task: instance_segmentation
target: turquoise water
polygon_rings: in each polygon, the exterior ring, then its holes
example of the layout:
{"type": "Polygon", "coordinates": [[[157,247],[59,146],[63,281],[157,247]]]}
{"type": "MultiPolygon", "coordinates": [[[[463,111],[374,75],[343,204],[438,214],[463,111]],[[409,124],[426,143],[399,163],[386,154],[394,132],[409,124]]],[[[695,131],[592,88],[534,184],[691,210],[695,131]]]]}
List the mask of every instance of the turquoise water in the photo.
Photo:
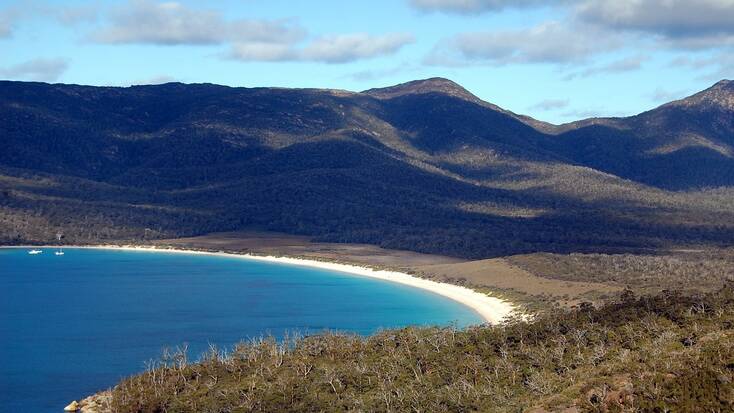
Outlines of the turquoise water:
{"type": "Polygon", "coordinates": [[[60,412],[69,401],[109,387],[123,377],[141,371],[146,361],[159,357],[163,348],[188,343],[191,358],[195,359],[211,344],[230,346],[243,339],[269,334],[281,338],[286,331],[319,332],[327,329],[369,334],[382,328],[434,324],[465,326],[481,322],[480,317],[469,308],[433,293],[397,284],[325,270],[217,256],[156,252],[65,249],[65,256],[55,256],[50,248],[38,255],[27,255],[27,249],[0,249],[0,405],[8,412],[60,412]]]}

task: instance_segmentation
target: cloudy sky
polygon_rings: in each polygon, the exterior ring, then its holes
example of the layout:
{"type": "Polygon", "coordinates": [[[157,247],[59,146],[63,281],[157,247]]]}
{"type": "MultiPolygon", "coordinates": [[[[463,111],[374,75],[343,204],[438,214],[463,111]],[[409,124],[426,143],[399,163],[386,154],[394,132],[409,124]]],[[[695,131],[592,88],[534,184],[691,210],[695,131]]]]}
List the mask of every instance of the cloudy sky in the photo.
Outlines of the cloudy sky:
{"type": "Polygon", "coordinates": [[[307,0],[269,0],[175,1],[141,0],[100,1],[0,0],[0,79],[122,86],[172,81],[207,82],[237,86],[321,87],[360,90],[434,76],[449,77],[484,99],[516,112],[559,123],[592,116],[617,116],[634,114],[705,88],[723,78],[734,79],[734,0],[307,0]]]}

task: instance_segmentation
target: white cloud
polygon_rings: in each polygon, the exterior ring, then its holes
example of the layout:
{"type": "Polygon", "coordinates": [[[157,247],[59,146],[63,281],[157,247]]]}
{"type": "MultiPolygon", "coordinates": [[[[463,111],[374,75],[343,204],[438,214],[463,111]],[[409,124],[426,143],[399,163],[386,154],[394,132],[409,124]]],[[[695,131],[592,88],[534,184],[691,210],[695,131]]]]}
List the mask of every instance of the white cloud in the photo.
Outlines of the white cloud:
{"type": "Polygon", "coordinates": [[[564,78],[566,80],[570,80],[579,77],[588,77],[599,74],[610,74],[634,71],[641,69],[643,63],[649,58],[645,55],[635,55],[611,62],[603,65],[590,67],[578,72],[571,73],[564,78]]]}
{"type": "Polygon", "coordinates": [[[229,52],[223,56],[231,59],[243,61],[312,61],[330,63],[342,63],[396,53],[403,46],[414,41],[412,35],[401,33],[378,35],[362,33],[330,35],[309,39],[307,31],[294,21],[289,19],[273,20],[262,20],[248,19],[228,20],[218,11],[191,8],[179,2],[167,2],[161,3],[150,0],[132,0],[111,15],[107,26],[91,34],[90,38],[95,42],[115,44],[194,45],[214,45],[229,44],[229,52]]]}
{"type": "Polygon", "coordinates": [[[3,38],[7,38],[11,36],[12,32],[9,22],[1,21],[0,19],[0,39],[3,38]]]}
{"type": "Polygon", "coordinates": [[[512,63],[561,63],[582,62],[592,55],[617,48],[622,45],[621,39],[613,35],[600,36],[595,27],[586,26],[571,26],[563,22],[549,21],[527,29],[488,32],[468,33],[460,34],[437,45],[427,59],[428,64],[447,65],[469,63],[507,64],[512,63]]]}
{"type": "Polygon", "coordinates": [[[89,5],[82,5],[75,7],[67,6],[55,8],[50,8],[46,9],[46,12],[56,18],[62,24],[70,26],[85,22],[93,22],[97,20],[99,15],[99,8],[95,5],[91,4],[89,5]]]}
{"type": "Polygon", "coordinates": [[[303,60],[320,61],[330,63],[340,63],[392,54],[407,44],[415,42],[413,36],[405,33],[391,33],[383,35],[372,35],[364,33],[348,34],[326,36],[318,38],[304,48],[301,54],[303,60]]]}
{"type": "Polygon", "coordinates": [[[292,42],[300,39],[305,35],[305,31],[293,22],[286,20],[227,20],[217,11],[191,9],[178,2],[169,2],[159,3],[148,0],[133,0],[124,7],[111,14],[109,26],[92,33],[91,39],[100,43],[123,44],[134,43],[143,44],[176,45],[186,44],[190,45],[217,44],[229,41],[250,42],[268,42],[275,43],[292,42]]]}
{"type": "Polygon", "coordinates": [[[367,59],[396,53],[402,47],[414,41],[413,35],[399,33],[393,33],[382,35],[372,35],[364,33],[334,35],[319,37],[302,47],[286,44],[254,43],[238,43],[234,44],[230,53],[231,58],[247,61],[312,61],[330,63],[344,63],[363,59],[367,59]]]}
{"type": "Polygon", "coordinates": [[[734,0],[586,0],[575,9],[575,17],[586,22],[616,30],[628,30],[648,33],[658,36],[671,47],[682,48],[705,48],[734,44],[734,0]]]}
{"type": "Polygon", "coordinates": [[[98,7],[94,4],[78,6],[61,6],[49,5],[32,0],[28,0],[21,3],[20,2],[0,11],[0,38],[7,38],[12,36],[14,27],[21,21],[36,16],[50,18],[61,24],[68,26],[72,26],[82,22],[95,21],[98,14],[98,7]]]}
{"type": "Polygon", "coordinates": [[[517,8],[549,5],[553,5],[566,2],[561,0],[460,0],[410,0],[410,5],[415,8],[422,11],[434,11],[450,13],[469,14],[474,14],[492,11],[498,11],[507,8],[517,8]]]}
{"type": "Polygon", "coordinates": [[[4,78],[16,80],[43,81],[54,82],[68,69],[68,63],[65,59],[57,58],[55,59],[35,59],[24,62],[5,68],[0,68],[0,76],[4,78]]]}
{"type": "Polygon", "coordinates": [[[0,39],[4,38],[8,38],[12,36],[13,31],[13,27],[22,14],[19,9],[10,7],[0,11],[0,39]]]}
{"type": "Polygon", "coordinates": [[[586,20],[617,28],[632,29],[662,33],[672,36],[685,36],[705,33],[734,32],[734,0],[587,0],[578,6],[577,13],[586,20]]]}
{"type": "MultiPolygon", "coordinates": [[[[459,12],[468,14],[511,7],[535,7],[562,6],[566,13],[556,20],[548,20],[531,27],[462,33],[443,39],[436,44],[423,62],[431,65],[454,66],[524,64],[542,63],[559,65],[567,74],[566,79],[639,70],[652,50],[662,48],[674,51],[698,50],[723,56],[725,60],[734,46],[734,0],[573,0],[512,2],[501,0],[412,0],[411,5],[422,9],[459,12]],[[620,49],[631,56],[604,65],[591,64],[598,58],[620,49]]],[[[708,66],[719,66],[713,76],[726,76],[731,67],[728,63],[712,63],[708,66]]]]}
{"type": "Polygon", "coordinates": [[[294,47],[289,44],[277,44],[258,42],[249,42],[245,43],[234,43],[228,56],[233,59],[245,61],[282,61],[297,60],[298,54],[294,47]]]}
{"type": "Polygon", "coordinates": [[[724,79],[734,79],[734,51],[723,51],[710,56],[700,57],[694,57],[684,56],[674,59],[670,64],[671,67],[676,68],[683,67],[700,71],[707,71],[706,73],[698,76],[698,79],[709,81],[716,81],[724,79]]]}
{"type": "Polygon", "coordinates": [[[528,108],[529,110],[533,110],[548,111],[560,109],[568,107],[570,103],[568,99],[548,99],[540,102],[528,108]]]}

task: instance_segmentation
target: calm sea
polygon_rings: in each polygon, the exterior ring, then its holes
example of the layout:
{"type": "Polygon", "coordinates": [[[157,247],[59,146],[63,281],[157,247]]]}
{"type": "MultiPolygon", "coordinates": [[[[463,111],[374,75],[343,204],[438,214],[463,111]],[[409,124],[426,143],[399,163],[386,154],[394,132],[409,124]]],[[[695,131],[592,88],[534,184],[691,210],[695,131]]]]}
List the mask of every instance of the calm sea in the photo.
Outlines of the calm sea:
{"type": "Polygon", "coordinates": [[[145,361],[160,357],[163,347],[189,344],[190,358],[195,359],[211,344],[228,347],[243,339],[269,334],[281,338],[285,332],[315,333],[330,329],[367,335],[382,328],[433,324],[462,326],[481,322],[479,316],[467,307],[429,292],[388,282],[324,270],[216,256],[155,252],[65,249],[65,256],[55,256],[51,248],[38,255],[29,255],[26,249],[0,249],[0,406],[7,412],[59,412],[69,402],[113,385],[121,378],[143,370],[145,361]]]}

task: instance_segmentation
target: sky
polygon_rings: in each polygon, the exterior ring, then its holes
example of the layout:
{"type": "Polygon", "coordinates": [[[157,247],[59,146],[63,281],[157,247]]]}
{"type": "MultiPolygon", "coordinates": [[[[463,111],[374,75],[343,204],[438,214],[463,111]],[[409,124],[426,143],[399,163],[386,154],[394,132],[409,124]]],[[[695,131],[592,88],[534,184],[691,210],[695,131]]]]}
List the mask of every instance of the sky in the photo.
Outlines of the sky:
{"type": "Polygon", "coordinates": [[[707,88],[720,79],[734,79],[734,0],[224,0],[219,1],[99,0],[0,0],[0,79],[115,86],[162,83],[172,81],[251,87],[260,86],[331,88],[357,91],[431,77],[448,77],[481,98],[509,110],[556,124],[594,116],[625,116],[635,114],[707,88]]]}

